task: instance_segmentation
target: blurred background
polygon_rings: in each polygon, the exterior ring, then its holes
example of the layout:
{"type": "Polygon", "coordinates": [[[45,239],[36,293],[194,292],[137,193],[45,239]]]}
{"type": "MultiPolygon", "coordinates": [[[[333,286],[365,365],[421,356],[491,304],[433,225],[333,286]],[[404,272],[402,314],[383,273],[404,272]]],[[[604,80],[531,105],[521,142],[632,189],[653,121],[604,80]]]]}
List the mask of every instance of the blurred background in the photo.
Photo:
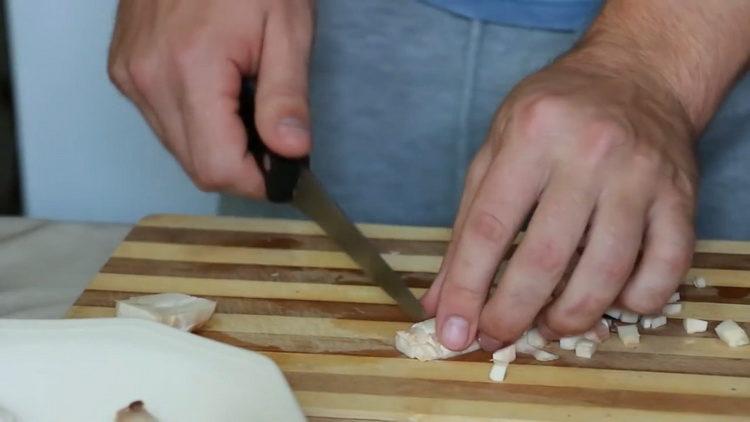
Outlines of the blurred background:
{"type": "Polygon", "coordinates": [[[0,214],[23,214],[29,217],[73,221],[91,221],[131,223],[150,213],[166,212],[213,214],[218,206],[218,195],[204,193],[196,189],[159,144],[136,110],[109,82],[106,70],[107,49],[114,21],[116,0],[4,0],[2,6],[0,50],[0,214]]]}

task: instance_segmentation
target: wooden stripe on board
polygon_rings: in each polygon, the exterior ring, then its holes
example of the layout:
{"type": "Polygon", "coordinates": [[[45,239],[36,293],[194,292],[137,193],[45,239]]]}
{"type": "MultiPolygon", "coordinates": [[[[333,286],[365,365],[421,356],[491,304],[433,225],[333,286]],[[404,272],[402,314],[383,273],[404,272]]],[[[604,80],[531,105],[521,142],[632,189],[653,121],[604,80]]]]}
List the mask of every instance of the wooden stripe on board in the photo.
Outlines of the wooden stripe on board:
{"type": "MultiPolygon", "coordinates": [[[[271,281],[219,279],[113,274],[100,273],[94,279],[87,289],[107,291],[123,291],[147,293],[178,292],[195,295],[221,296],[251,298],[283,299],[317,301],[366,303],[373,304],[396,304],[379,286],[342,285],[271,281]]],[[[412,292],[419,298],[427,289],[413,288],[412,292]]]]}
{"type": "MultiPolygon", "coordinates": [[[[272,315],[257,315],[216,313],[201,330],[211,332],[265,334],[270,335],[288,335],[314,337],[371,340],[384,344],[392,345],[395,331],[407,329],[411,325],[409,322],[356,320],[312,317],[296,317],[272,315]]],[[[750,360],[750,348],[729,348],[717,338],[701,338],[647,335],[642,335],[640,345],[626,347],[614,338],[601,345],[601,350],[625,353],[643,353],[740,359],[750,360]]],[[[74,306],[69,315],[73,317],[108,317],[114,315],[114,309],[106,307],[74,306]]]]}
{"type": "MultiPolygon", "coordinates": [[[[297,391],[296,396],[307,415],[316,417],[353,418],[357,419],[379,418],[387,420],[426,420],[438,422],[465,422],[469,417],[473,421],[567,421],[571,420],[625,422],[658,420],[665,422],[705,422],[711,415],[679,412],[659,412],[637,409],[617,409],[589,406],[553,405],[504,402],[447,399],[435,400],[430,398],[395,396],[383,396],[371,394],[349,394],[309,391],[297,391]]],[[[746,416],[722,415],[721,421],[746,421],[746,416]]]]}
{"type": "MultiPolygon", "coordinates": [[[[537,385],[608,390],[645,391],[679,394],[694,394],[733,397],[750,397],[750,378],[688,374],[562,367],[547,365],[532,365],[512,364],[504,383],[510,384],[537,385]]],[[[392,377],[411,379],[442,380],[489,383],[488,374],[491,364],[482,362],[442,361],[421,362],[412,359],[322,354],[265,352],[284,372],[308,372],[347,375],[392,377]]]]}
{"type": "Polygon", "coordinates": [[[745,398],[618,390],[616,394],[609,390],[588,389],[565,386],[566,387],[514,384],[505,383],[492,385],[484,383],[387,377],[373,375],[367,376],[301,372],[288,371],[286,375],[293,389],[299,391],[312,391],[348,394],[373,394],[383,396],[422,397],[440,400],[445,399],[471,400],[482,402],[505,402],[534,403],[546,405],[565,405],[602,406],[621,409],[634,408],[646,408],[653,411],[666,411],[708,413],[715,415],[737,415],[750,414],[750,402],[745,398]]]}
{"type": "MultiPolygon", "coordinates": [[[[165,214],[149,216],[141,220],[137,225],[147,227],[160,227],[249,232],[296,234],[297,235],[325,235],[317,224],[309,221],[302,221],[279,219],[199,216],[169,215],[165,214]]],[[[369,224],[357,224],[361,231],[368,237],[375,239],[394,239],[418,241],[449,241],[451,232],[450,228],[432,227],[400,226],[369,224]]],[[[696,252],[742,254],[750,255],[750,243],[746,242],[732,241],[702,240],[697,242],[696,252]]]]}
{"type": "MultiPolygon", "coordinates": [[[[259,264],[273,266],[290,266],[314,268],[357,269],[357,266],[344,252],[295,250],[189,245],[180,245],[150,242],[123,242],[114,252],[113,257],[150,260],[183,261],[210,263],[241,264],[259,264]]],[[[417,255],[384,254],[383,257],[396,271],[437,273],[442,257],[437,256],[417,255]]],[[[710,285],[721,286],[750,287],[750,271],[706,269],[690,269],[688,278],[701,277],[708,278],[710,285]]]]}

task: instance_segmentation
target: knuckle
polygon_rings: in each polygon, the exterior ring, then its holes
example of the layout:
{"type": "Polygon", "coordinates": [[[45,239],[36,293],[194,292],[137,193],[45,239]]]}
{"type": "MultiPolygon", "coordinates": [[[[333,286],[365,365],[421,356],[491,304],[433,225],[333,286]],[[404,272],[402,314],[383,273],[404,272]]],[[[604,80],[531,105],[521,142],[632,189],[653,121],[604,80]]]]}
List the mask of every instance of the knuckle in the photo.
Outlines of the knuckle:
{"type": "Polygon", "coordinates": [[[127,95],[129,91],[129,87],[131,83],[128,71],[126,67],[122,62],[118,60],[119,61],[111,61],[108,65],[107,70],[109,79],[122,93],[127,95]]]}
{"type": "Polygon", "coordinates": [[[488,242],[497,243],[508,237],[510,231],[507,225],[489,211],[479,211],[474,218],[472,218],[467,223],[467,227],[473,235],[488,242]]]}
{"type": "Polygon", "coordinates": [[[632,156],[633,163],[632,165],[635,170],[641,173],[652,174],[662,171],[667,163],[661,151],[653,148],[643,146],[645,147],[639,147],[634,149],[633,158],[632,156]]]}
{"type": "Polygon", "coordinates": [[[127,71],[128,77],[135,89],[141,92],[149,92],[153,86],[153,82],[155,73],[151,60],[144,57],[138,57],[130,60],[127,65],[127,71]]]}
{"type": "Polygon", "coordinates": [[[168,44],[169,56],[176,66],[178,70],[184,73],[196,68],[200,68],[200,64],[204,57],[207,51],[211,51],[210,42],[207,41],[208,36],[205,29],[199,28],[187,34],[181,34],[180,38],[168,44]]]}
{"type": "Polygon", "coordinates": [[[546,274],[558,274],[562,275],[566,267],[567,261],[565,251],[553,240],[542,240],[542,241],[531,243],[524,252],[525,258],[524,260],[530,267],[539,269],[546,274]]]}
{"type": "Polygon", "coordinates": [[[584,155],[590,162],[597,163],[602,161],[609,157],[616,151],[633,139],[632,131],[624,124],[613,119],[606,118],[589,122],[582,137],[582,147],[584,155]]]}
{"type": "Polygon", "coordinates": [[[558,95],[546,94],[542,94],[527,99],[520,103],[515,113],[517,117],[514,122],[520,132],[527,140],[542,139],[543,137],[537,136],[547,128],[551,122],[558,120],[560,115],[566,112],[568,107],[567,100],[558,95]]]}

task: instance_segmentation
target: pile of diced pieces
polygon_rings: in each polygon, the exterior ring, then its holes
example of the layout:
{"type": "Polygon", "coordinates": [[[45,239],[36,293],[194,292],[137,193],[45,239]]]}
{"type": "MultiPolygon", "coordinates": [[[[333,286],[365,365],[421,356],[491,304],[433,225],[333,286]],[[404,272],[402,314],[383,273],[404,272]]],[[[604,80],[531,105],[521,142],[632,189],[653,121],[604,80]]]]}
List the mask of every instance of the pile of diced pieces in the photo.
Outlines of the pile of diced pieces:
{"type": "MultiPolygon", "coordinates": [[[[577,357],[590,359],[596,351],[598,345],[609,338],[611,331],[616,331],[623,344],[627,346],[640,344],[639,324],[645,330],[655,329],[666,325],[668,316],[679,314],[682,310],[679,293],[675,291],[659,315],[641,315],[616,308],[608,308],[604,316],[595,327],[580,335],[559,338],[560,349],[574,351],[577,357]]],[[[413,325],[409,331],[399,331],[396,336],[396,348],[409,357],[422,360],[445,359],[474,351],[479,348],[475,341],[466,349],[459,352],[451,351],[441,345],[437,339],[435,321],[431,319],[413,325]]],[[[504,380],[509,364],[515,360],[517,354],[531,355],[538,361],[555,361],[559,356],[544,349],[549,343],[536,328],[530,328],[515,343],[493,352],[493,363],[489,376],[491,381],[500,382],[504,380]]],[[[720,339],[731,347],[740,347],[750,343],[746,332],[733,320],[726,320],[715,326],[715,331],[720,339]]],[[[682,323],[687,334],[704,333],[708,327],[708,321],[686,317],[682,323]]],[[[694,287],[705,288],[707,284],[704,278],[698,278],[693,281],[694,287]]]]}

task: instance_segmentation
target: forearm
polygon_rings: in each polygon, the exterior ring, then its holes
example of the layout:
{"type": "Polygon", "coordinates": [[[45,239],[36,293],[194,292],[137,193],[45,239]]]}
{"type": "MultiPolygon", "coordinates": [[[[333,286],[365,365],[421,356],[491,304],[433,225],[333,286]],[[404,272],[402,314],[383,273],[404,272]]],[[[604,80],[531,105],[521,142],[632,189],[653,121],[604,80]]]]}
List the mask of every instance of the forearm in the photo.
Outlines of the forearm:
{"type": "Polygon", "coordinates": [[[610,0],[577,47],[560,61],[570,63],[589,63],[617,74],[632,75],[643,78],[645,74],[673,94],[684,110],[696,134],[703,130],[726,93],[738,76],[744,72],[750,62],[750,0],[610,0]]]}

